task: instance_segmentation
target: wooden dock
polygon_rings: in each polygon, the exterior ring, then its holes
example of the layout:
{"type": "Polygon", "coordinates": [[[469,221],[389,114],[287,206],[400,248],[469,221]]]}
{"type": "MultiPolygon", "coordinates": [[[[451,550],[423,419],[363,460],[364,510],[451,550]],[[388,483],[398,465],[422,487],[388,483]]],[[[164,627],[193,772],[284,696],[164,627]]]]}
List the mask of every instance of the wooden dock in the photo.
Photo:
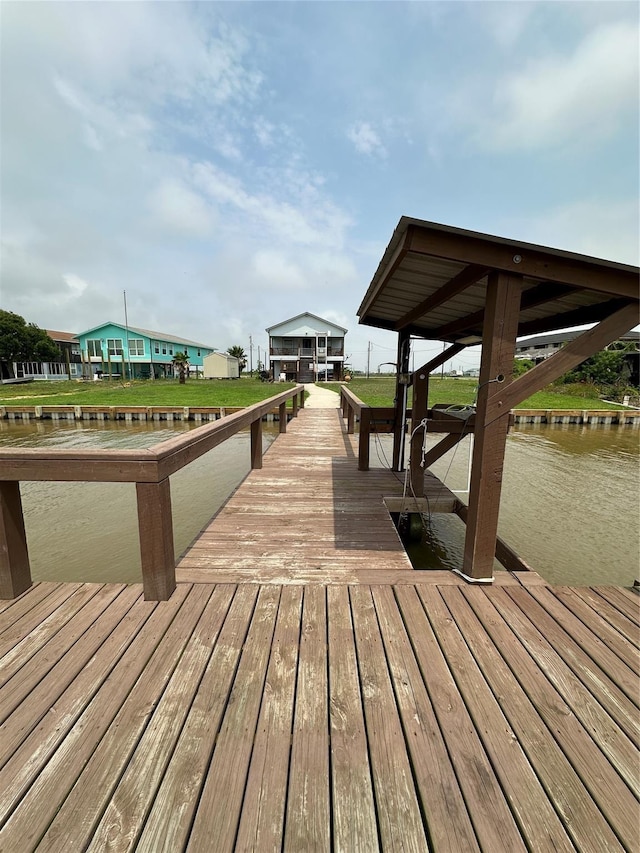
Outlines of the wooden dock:
{"type": "Polygon", "coordinates": [[[402,495],[402,485],[387,471],[357,472],[352,438],[342,432],[336,411],[304,410],[178,564],[178,588],[167,602],[144,601],[141,585],[38,583],[14,601],[0,601],[0,851],[228,851],[504,851],[633,851],[638,844],[640,619],[637,593],[619,588],[552,588],[533,572],[498,572],[494,587],[470,586],[448,572],[417,572],[410,568],[381,497],[402,495]],[[294,478],[299,488],[287,492],[284,477],[294,478]]]}

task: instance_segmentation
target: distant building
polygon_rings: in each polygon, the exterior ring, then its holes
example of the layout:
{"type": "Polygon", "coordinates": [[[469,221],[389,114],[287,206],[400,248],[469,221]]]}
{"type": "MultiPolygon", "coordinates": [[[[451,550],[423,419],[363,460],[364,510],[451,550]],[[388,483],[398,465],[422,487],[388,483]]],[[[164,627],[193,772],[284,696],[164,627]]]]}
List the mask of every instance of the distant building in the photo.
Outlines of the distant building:
{"type": "Polygon", "coordinates": [[[301,382],[313,382],[319,379],[339,380],[343,378],[344,352],[344,340],[347,330],[316,315],[305,312],[266,329],[269,336],[269,368],[275,381],[282,377],[288,381],[301,382]]]}
{"type": "MultiPolygon", "coordinates": [[[[582,330],[573,330],[535,336],[516,341],[515,358],[529,359],[538,364],[559,350],[565,345],[580,335],[582,330]]],[[[622,350],[625,354],[625,360],[629,368],[629,383],[637,386],[639,382],[640,344],[640,331],[630,331],[606,347],[607,350],[622,350]]]]}
{"type": "Polygon", "coordinates": [[[213,352],[213,347],[162,332],[155,331],[129,326],[127,331],[126,326],[116,323],[108,322],[82,332],[78,336],[85,375],[94,375],[98,372],[107,375],[140,378],[161,378],[175,376],[172,360],[178,350],[188,354],[191,374],[202,374],[204,357],[213,352]]]}
{"type": "Polygon", "coordinates": [[[46,380],[65,380],[82,377],[82,367],[79,341],[74,333],[54,330],[46,330],[47,335],[57,344],[60,350],[60,356],[55,360],[44,362],[13,362],[13,376],[19,379],[46,380]]]}

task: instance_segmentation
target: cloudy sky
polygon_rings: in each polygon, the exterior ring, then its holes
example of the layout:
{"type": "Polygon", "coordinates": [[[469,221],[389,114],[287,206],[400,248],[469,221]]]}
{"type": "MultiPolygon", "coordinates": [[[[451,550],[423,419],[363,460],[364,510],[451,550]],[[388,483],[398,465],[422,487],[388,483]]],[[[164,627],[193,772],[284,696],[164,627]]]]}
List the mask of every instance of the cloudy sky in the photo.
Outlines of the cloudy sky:
{"type": "MultiPolygon", "coordinates": [[[[46,328],[79,332],[108,320],[123,321],[123,293],[126,289],[129,324],[176,334],[224,349],[233,344],[266,346],[265,328],[306,310],[348,327],[347,352],[356,368],[364,366],[368,341],[372,341],[372,367],[395,357],[392,335],[358,326],[355,313],[401,214],[637,264],[639,259],[638,6],[635,2],[229,2],[225,3],[1,2],[1,305],[46,328]]],[[[469,351],[455,365],[470,366],[476,357],[469,351]]],[[[436,344],[419,344],[419,355],[439,349],[436,344]]]]}

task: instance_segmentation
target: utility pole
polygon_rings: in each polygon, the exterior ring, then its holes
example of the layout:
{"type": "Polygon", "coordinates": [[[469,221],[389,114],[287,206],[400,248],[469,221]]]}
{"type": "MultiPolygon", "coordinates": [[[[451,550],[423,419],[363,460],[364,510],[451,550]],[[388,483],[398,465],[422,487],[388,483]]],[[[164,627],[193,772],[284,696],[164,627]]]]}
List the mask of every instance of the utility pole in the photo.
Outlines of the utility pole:
{"type": "Polygon", "coordinates": [[[370,357],[371,347],[371,343],[369,340],[368,344],[367,355],[367,359],[366,378],[369,379],[370,377],[370,357]]]}
{"type": "Polygon", "coordinates": [[[261,368],[261,360],[260,347],[259,344],[257,348],[258,360],[257,367],[259,371],[261,368]]]}
{"type": "Polygon", "coordinates": [[[253,347],[252,336],[250,336],[250,343],[249,347],[250,353],[249,352],[250,366],[250,374],[251,376],[253,372],[252,361],[253,347]]]}

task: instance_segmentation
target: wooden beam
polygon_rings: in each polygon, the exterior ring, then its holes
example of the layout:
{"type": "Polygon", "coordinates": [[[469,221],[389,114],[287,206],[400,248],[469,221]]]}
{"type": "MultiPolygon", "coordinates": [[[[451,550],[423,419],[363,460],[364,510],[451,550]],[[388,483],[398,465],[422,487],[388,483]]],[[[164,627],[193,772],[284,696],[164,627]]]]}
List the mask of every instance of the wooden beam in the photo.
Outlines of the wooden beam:
{"type": "Polygon", "coordinates": [[[424,373],[429,374],[453,357],[467,346],[458,342],[448,347],[428,362],[423,365],[414,372],[414,375],[418,373],[424,373]]]}
{"type": "Polygon", "coordinates": [[[0,599],[13,599],[29,588],[32,584],[19,481],[0,481],[0,599]]]}
{"type": "Polygon", "coordinates": [[[500,386],[497,393],[493,395],[487,409],[487,423],[491,423],[527,398],[611,343],[638,323],[638,306],[634,304],[627,304],[592,328],[584,332],[557,352],[507,386],[500,386]]]}
{"type": "MultiPolygon", "coordinates": [[[[523,292],[521,299],[520,312],[560,299],[571,292],[578,292],[581,288],[544,282],[523,292]]],[[[434,331],[434,335],[444,340],[458,333],[481,332],[484,318],[484,308],[447,324],[434,331]]],[[[519,327],[518,335],[524,334],[519,327]]]]}
{"type": "Polygon", "coordinates": [[[465,234],[453,233],[427,226],[411,225],[407,228],[408,240],[404,242],[408,250],[462,263],[484,265],[492,269],[520,276],[561,283],[636,300],[638,292],[638,268],[612,262],[587,258],[558,250],[502,239],[488,239],[486,235],[465,234]]]}
{"type": "Polygon", "coordinates": [[[488,267],[472,264],[465,268],[434,293],[408,312],[396,322],[395,329],[399,331],[437,307],[479,281],[488,271],[488,267]]]}
{"type": "Polygon", "coordinates": [[[421,464],[421,452],[423,441],[425,440],[426,422],[428,409],[429,371],[418,370],[414,372],[412,381],[413,389],[411,432],[409,469],[412,493],[417,497],[421,497],[424,493],[424,470],[421,464]],[[425,426],[420,429],[419,425],[424,420],[425,426]]]}
{"type": "Polygon", "coordinates": [[[509,425],[509,410],[492,423],[487,423],[487,412],[493,397],[500,393],[502,383],[511,381],[522,282],[521,277],[493,271],[489,276],[476,416],[468,518],[465,541],[462,573],[472,579],[492,579],[506,439],[509,425]]]}
{"type": "Polygon", "coordinates": [[[428,469],[432,465],[447,452],[457,444],[465,437],[472,433],[466,432],[461,432],[456,434],[452,433],[447,434],[433,447],[426,453],[425,458],[424,470],[428,469]]]}
{"type": "Polygon", "coordinates": [[[551,331],[598,322],[630,303],[629,299],[616,299],[586,306],[563,313],[552,318],[541,318],[520,323],[518,330],[518,337],[551,331]]]}
{"type": "Polygon", "coordinates": [[[287,430],[287,413],[286,402],[284,402],[279,405],[279,434],[285,434],[287,430]]]}
{"type": "Polygon", "coordinates": [[[140,546],[144,594],[146,600],[164,601],[169,599],[175,588],[175,559],[169,478],[157,483],[136,483],[140,546]]]}

